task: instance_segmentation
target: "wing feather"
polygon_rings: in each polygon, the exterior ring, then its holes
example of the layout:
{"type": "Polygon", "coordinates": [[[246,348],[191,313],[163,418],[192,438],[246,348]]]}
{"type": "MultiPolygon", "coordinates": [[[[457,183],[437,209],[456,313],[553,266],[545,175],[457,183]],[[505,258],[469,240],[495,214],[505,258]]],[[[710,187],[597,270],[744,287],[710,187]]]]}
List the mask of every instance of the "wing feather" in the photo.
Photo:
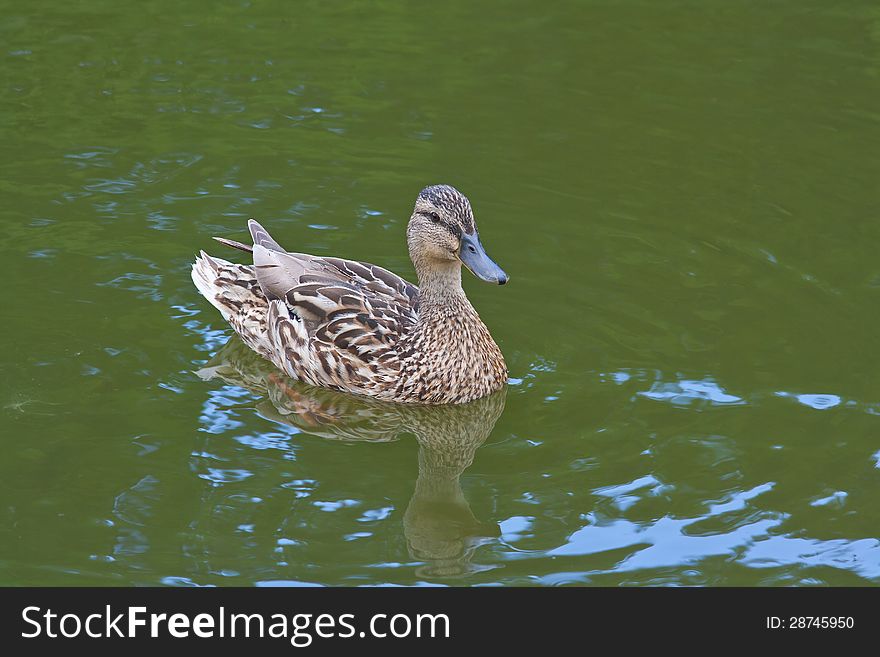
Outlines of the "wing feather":
{"type": "Polygon", "coordinates": [[[286,252],[257,221],[249,220],[248,225],[253,241],[253,270],[259,289],[269,302],[266,320],[269,345],[286,365],[288,373],[311,384],[368,391],[371,385],[386,385],[396,376],[399,360],[396,344],[416,323],[418,310],[418,288],[390,271],[372,264],[333,257],[319,257],[306,254],[286,252]]]}

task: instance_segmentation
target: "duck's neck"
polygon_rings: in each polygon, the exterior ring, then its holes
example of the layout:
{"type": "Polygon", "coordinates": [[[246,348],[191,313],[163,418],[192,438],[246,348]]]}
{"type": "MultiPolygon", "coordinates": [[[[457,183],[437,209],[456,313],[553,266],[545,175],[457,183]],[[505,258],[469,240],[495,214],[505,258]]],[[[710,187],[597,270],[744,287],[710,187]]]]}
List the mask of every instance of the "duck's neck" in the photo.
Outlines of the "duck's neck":
{"type": "Polygon", "coordinates": [[[426,314],[435,310],[452,309],[470,306],[461,284],[461,264],[457,260],[448,262],[415,262],[419,285],[420,314],[426,314]]]}
{"type": "Polygon", "coordinates": [[[420,288],[417,322],[404,338],[402,353],[418,354],[418,358],[411,358],[403,363],[401,373],[402,389],[406,390],[412,400],[427,403],[462,403],[481,397],[502,387],[507,377],[507,370],[500,351],[461,287],[461,263],[432,262],[426,267],[415,262],[420,288]]]}

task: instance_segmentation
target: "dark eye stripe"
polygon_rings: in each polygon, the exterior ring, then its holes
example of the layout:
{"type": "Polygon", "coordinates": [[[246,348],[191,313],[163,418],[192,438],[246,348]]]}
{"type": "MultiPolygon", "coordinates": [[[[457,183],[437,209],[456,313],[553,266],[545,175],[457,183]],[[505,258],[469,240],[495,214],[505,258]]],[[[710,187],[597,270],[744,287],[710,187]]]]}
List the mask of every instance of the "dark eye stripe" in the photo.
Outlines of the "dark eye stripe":
{"type": "Polygon", "coordinates": [[[450,224],[442,220],[440,216],[435,212],[428,211],[421,213],[428,218],[434,223],[438,225],[442,225],[444,227],[456,238],[460,239],[462,234],[461,228],[456,224],[450,224]]]}

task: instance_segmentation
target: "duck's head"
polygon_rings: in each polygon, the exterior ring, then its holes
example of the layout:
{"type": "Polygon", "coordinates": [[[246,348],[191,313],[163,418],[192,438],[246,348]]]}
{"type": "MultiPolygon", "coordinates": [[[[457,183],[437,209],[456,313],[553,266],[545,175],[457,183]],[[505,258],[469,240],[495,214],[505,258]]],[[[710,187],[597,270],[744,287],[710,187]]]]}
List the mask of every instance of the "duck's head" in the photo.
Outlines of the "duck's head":
{"type": "Polygon", "coordinates": [[[504,285],[510,278],[486,253],[480,241],[469,199],[450,185],[434,185],[425,188],[420,192],[407,228],[407,240],[411,259],[417,267],[441,267],[445,265],[462,263],[477,277],[487,282],[504,285]]]}

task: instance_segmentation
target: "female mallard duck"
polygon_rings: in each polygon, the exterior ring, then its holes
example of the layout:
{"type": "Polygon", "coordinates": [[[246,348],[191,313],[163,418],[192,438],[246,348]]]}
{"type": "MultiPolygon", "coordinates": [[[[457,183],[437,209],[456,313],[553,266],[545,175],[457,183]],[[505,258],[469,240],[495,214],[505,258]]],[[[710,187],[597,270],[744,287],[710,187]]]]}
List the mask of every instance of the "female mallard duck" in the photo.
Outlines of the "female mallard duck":
{"type": "Polygon", "coordinates": [[[313,385],[365,395],[386,401],[433,404],[465,403],[499,390],[507,380],[507,369],[501,352],[460,286],[462,262],[481,280],[503,285],[509,278],[482,248],[469,200],[452,186],[436,185],[421,190],[407,228],[408,249],[418,277],[419,287],[376,265],[336,258],[286,252],[255,220],[248,221],[254,247],[221,238],[214,238],[227,245],[253,253],[253,265],[234,264],[202,253],[193,266],[192,277],[197,288],[221,313],[249,347],[298,380],[313,385]]]}

